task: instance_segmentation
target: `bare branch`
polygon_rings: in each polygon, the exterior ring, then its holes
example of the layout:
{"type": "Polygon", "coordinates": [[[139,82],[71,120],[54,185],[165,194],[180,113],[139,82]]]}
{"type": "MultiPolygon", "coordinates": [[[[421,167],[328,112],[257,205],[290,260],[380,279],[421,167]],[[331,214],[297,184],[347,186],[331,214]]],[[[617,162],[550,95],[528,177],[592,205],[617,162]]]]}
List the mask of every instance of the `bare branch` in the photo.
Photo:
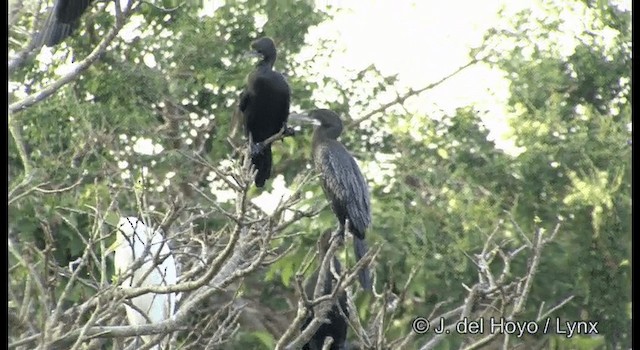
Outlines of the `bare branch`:
{"type": "Polygon", "coordinates": [[[379,113],[383,112],[392,106],[402,104],[411,97],[419,95],[424,92],[432,89],[471,66],[483,60],[476,58],[458,68],[453,72],[447,75],[435,82],[416,90],[411,89],[406,93],[387,103],[369,112],[360,118],[351,120],[346,123],[349,127],[355,126],[372,117],[379,113]]]}

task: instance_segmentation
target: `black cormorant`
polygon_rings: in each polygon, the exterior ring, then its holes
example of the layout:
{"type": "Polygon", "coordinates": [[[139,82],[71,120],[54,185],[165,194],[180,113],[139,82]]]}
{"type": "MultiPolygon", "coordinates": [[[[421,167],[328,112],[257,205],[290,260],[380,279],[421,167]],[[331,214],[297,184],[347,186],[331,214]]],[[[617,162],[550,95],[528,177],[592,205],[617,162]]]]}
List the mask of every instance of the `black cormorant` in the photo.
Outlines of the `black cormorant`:
{"type": "MultiPolygon", "coordinates": [[[[308,343],[303,346],[303,350],[318,350],[322,349],[325,338],[329,336],[333,338],[333,342],[330,348],[332,350],[341,350],[345,348],[348,324],[338,308],[341,308],[345,316],[349,316],[347,305],[346,295],[343,291],[338,297],[338,304],[332,306],[326,317],[330,321],[321,325],[308,343]]],[[[321,237],[318,242],[319,260],[321,263],[330,245],[331,230],[327,230],[321,237]]],[[[314,290],[316,285],[319,272],[319,267],[305,284],[305,291],[308,299],[314,300],[314,290]]],[[[322,295],[328,295],[332,293],[335,281],[329,268],[325,277],[322,295]]],[[[334,255],[333,262],[335,272],[341,274],[341,268],[338,260],[334,255]]],[[[303,330],[310,324],[313,318],[313,313],[305,321],[301,329],[303,330]]]]}
{"type": "MultiPolygon", "coordinates": [[[[344,234],[345,220],[349,219],[349,231],[353,235],[356,260],[360,260],[365,255],[367,248],[364,240],[366,230],[371,222],[370,195],[367,184],[355,160],[347,150],[337,139],[343,130],[343,126],[339,116],[333,111],[325,109],[320,109],[309,112],[308,116],[293,113],[290,118],[302,121],[312,121],[316,126],[312,139],[313,159],[315,167],[320,174],[322,187],[334,213],[338,219],[340,226],[341,234],[344,234]]],[[[372,287],[368,269],[366,267],[359,271],[359,280],[362,288],[369,291],[372,287]]]]}
{"type": "Polygon", "coordinates": [[[37,40],[39,45],[45,45],[50,47],[58,44],[68,37],[77,27],[79,23],[79,19],[88,7],[92,0],[56,0],[54,5],[42,29],[38,34],[37,40]]]}
{"type": "Polygon", "coordinates": [[[271,145],[263,142],[284,128],[287,135],[291,135],[294,131],[286,126],[289,113],[290,101],[290,87],[282,74],[272,69],[277,56],[275,45],[271,38],[265,37],[252,42],[251,47],[253,54],[261,57],[254,71],[247,76],[247,86],[240,96],[238,110],[243,121],[245,136],[250,136],[252,141],[251,148],[252,163],[257,171],[255,181],[256,187],[263,187],[266,181],[271,176],[272,160],[271,145]]]}

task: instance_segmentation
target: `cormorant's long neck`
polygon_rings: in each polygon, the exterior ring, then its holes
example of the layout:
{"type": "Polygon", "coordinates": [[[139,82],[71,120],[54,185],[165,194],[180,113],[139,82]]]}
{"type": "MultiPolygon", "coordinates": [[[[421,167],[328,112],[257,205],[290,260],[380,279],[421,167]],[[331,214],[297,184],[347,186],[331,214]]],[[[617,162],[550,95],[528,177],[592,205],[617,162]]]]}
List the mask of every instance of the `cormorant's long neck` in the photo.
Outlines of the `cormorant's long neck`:
{"type": "Polygon", "coordinates": [[[313,133],[313,137],[311,141],[311,145],[314,149],[322,144],[326,143],[330,140],[337,140],[340,135],[342,128],[334,127],[336,126],[331,127],[327,127],[323,125],[316,127],[316,129],[313,133]]]}
{"type": "Polygon", "coordinates": [[[266,55],[263,60],[260,61],[257,66],[260,69],[272,70],[276,59],[276,55],[274,54],[272,55],[266,55]]]}

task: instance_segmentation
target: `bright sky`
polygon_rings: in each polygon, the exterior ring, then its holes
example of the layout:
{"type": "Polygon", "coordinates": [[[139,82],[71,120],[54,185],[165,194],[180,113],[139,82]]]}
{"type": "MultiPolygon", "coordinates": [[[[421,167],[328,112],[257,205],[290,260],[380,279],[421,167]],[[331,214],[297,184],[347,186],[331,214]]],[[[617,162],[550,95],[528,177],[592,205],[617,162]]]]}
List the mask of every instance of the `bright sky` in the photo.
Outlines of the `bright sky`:
{"type": "MultiPolygon", "coordinates": [[[[334,20],[323,23],[308,34],[307,41],[311,44],[319,38],[337,38],[338,49],[345,50],[334,56],[331,61],[318,67],[323,72],[339,80],[344,77],[347,70],[361,70],[373,63],[385,75],[398,74],[400,86],[418,89],[437,81],[469,62],[468,52],[470,48],[479,46],[486,31],[500,22],[510,20],[497,15],[499,9],[505,6],[505,13],[514,13],[522,9],[532,7],[536,14],[541,3],[528,0],[456,0],[452,1],[388,0],[356,1],[326,0],[316,0],[316,5],[320,8],[330,5],[341,9],[334,20]]],[[[508,96],[508,81],[503,78],[500,72],[481,63],[468,68],[431,91],[427,91],[417,98],[407,100],[405,107],[411,112],[429,115],[451,114],[458,107],[473,105],[480,111],[490,111],[483,120],[490,131],[489,137],[495,140],[497,146],[512,154],[518,153],[513,143],[505,137],[509,129],[507,123],[506,100],[508,96]]],[[[575,36],[590,19],[576,11],[565,11],[564,19],[569,27],[565,36],[557,39],[572,52],[575,44],[575,36]]],[[[630,8],[631,0],[614,0],[613,3],[622,3],[624,8],[630,8]]],[[[379,105],[373,102],[372,109],[379,105]]]]}
{"type": "MultiPolygon", "coordinates": [[[[438,80],[466,64],[470,60],[468,55],[469,49],[480,44],[485,31],[500,21],[496,14],[502,5],[511,10],[521,9],[532,2],[524,0],[460,0],[447,2],[378,0],[353,2],[317,0],[317,5],[321,7],[329,3],[342,9],[334,20],[323,24],[310,33],[310,37],[333,37],[338,39],[338,45],[346,51],[335,56],[330,65],[336,70],[332,75],[337,78],[343,76],[342,69],[362,69],[373,63],[386,75],[398,74],[400,86],[418,89],[438,80]]],[[[480,110],[491,110],[485,122],[501,148],[512,149],[511,143],[501,138],[506,129],[504,106],[508,85],[499,72],[482,65],[476,65],[467,69],[438,87],[423,94],[418,98],[407,100],[408,111],[426,114],[452,113],[457,107],[473,104],[480,110]]]]}

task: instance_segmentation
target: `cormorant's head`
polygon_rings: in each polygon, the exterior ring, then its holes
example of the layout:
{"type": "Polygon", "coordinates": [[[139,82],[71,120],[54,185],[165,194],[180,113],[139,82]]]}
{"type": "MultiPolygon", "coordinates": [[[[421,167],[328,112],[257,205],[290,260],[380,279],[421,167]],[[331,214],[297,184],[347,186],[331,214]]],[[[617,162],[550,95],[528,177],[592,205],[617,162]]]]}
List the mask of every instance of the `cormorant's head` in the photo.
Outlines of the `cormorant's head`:
{"type": "Polygon", "coordinates": [[[270,62],[275,62],[277,54],[276,49],[274,42],[271,38],[267,37],[263,37],[252,42],[250,46],[254,56],[262,57],[263,61],[270,62]]]}
{"type": "Polygon", "coordinates": [[[310,111],[306,114],[300,114],[294,113],[289,115],[289,121],[300,122],[316,125],[318,130],[322,131],[322,134],[330,138],[336,139],[341,133],[343,129],[343,124],[338,114],[328,109],[318,109],[310,111]]]}
{"type": "Polygon", "coordinates": [[[318,109],[310,112],[309,116],[317,121],[321,127],[332,128],[338,128],[342,131],[343,124],[338,114],[330,110],[326,109],[318,109]]]}

